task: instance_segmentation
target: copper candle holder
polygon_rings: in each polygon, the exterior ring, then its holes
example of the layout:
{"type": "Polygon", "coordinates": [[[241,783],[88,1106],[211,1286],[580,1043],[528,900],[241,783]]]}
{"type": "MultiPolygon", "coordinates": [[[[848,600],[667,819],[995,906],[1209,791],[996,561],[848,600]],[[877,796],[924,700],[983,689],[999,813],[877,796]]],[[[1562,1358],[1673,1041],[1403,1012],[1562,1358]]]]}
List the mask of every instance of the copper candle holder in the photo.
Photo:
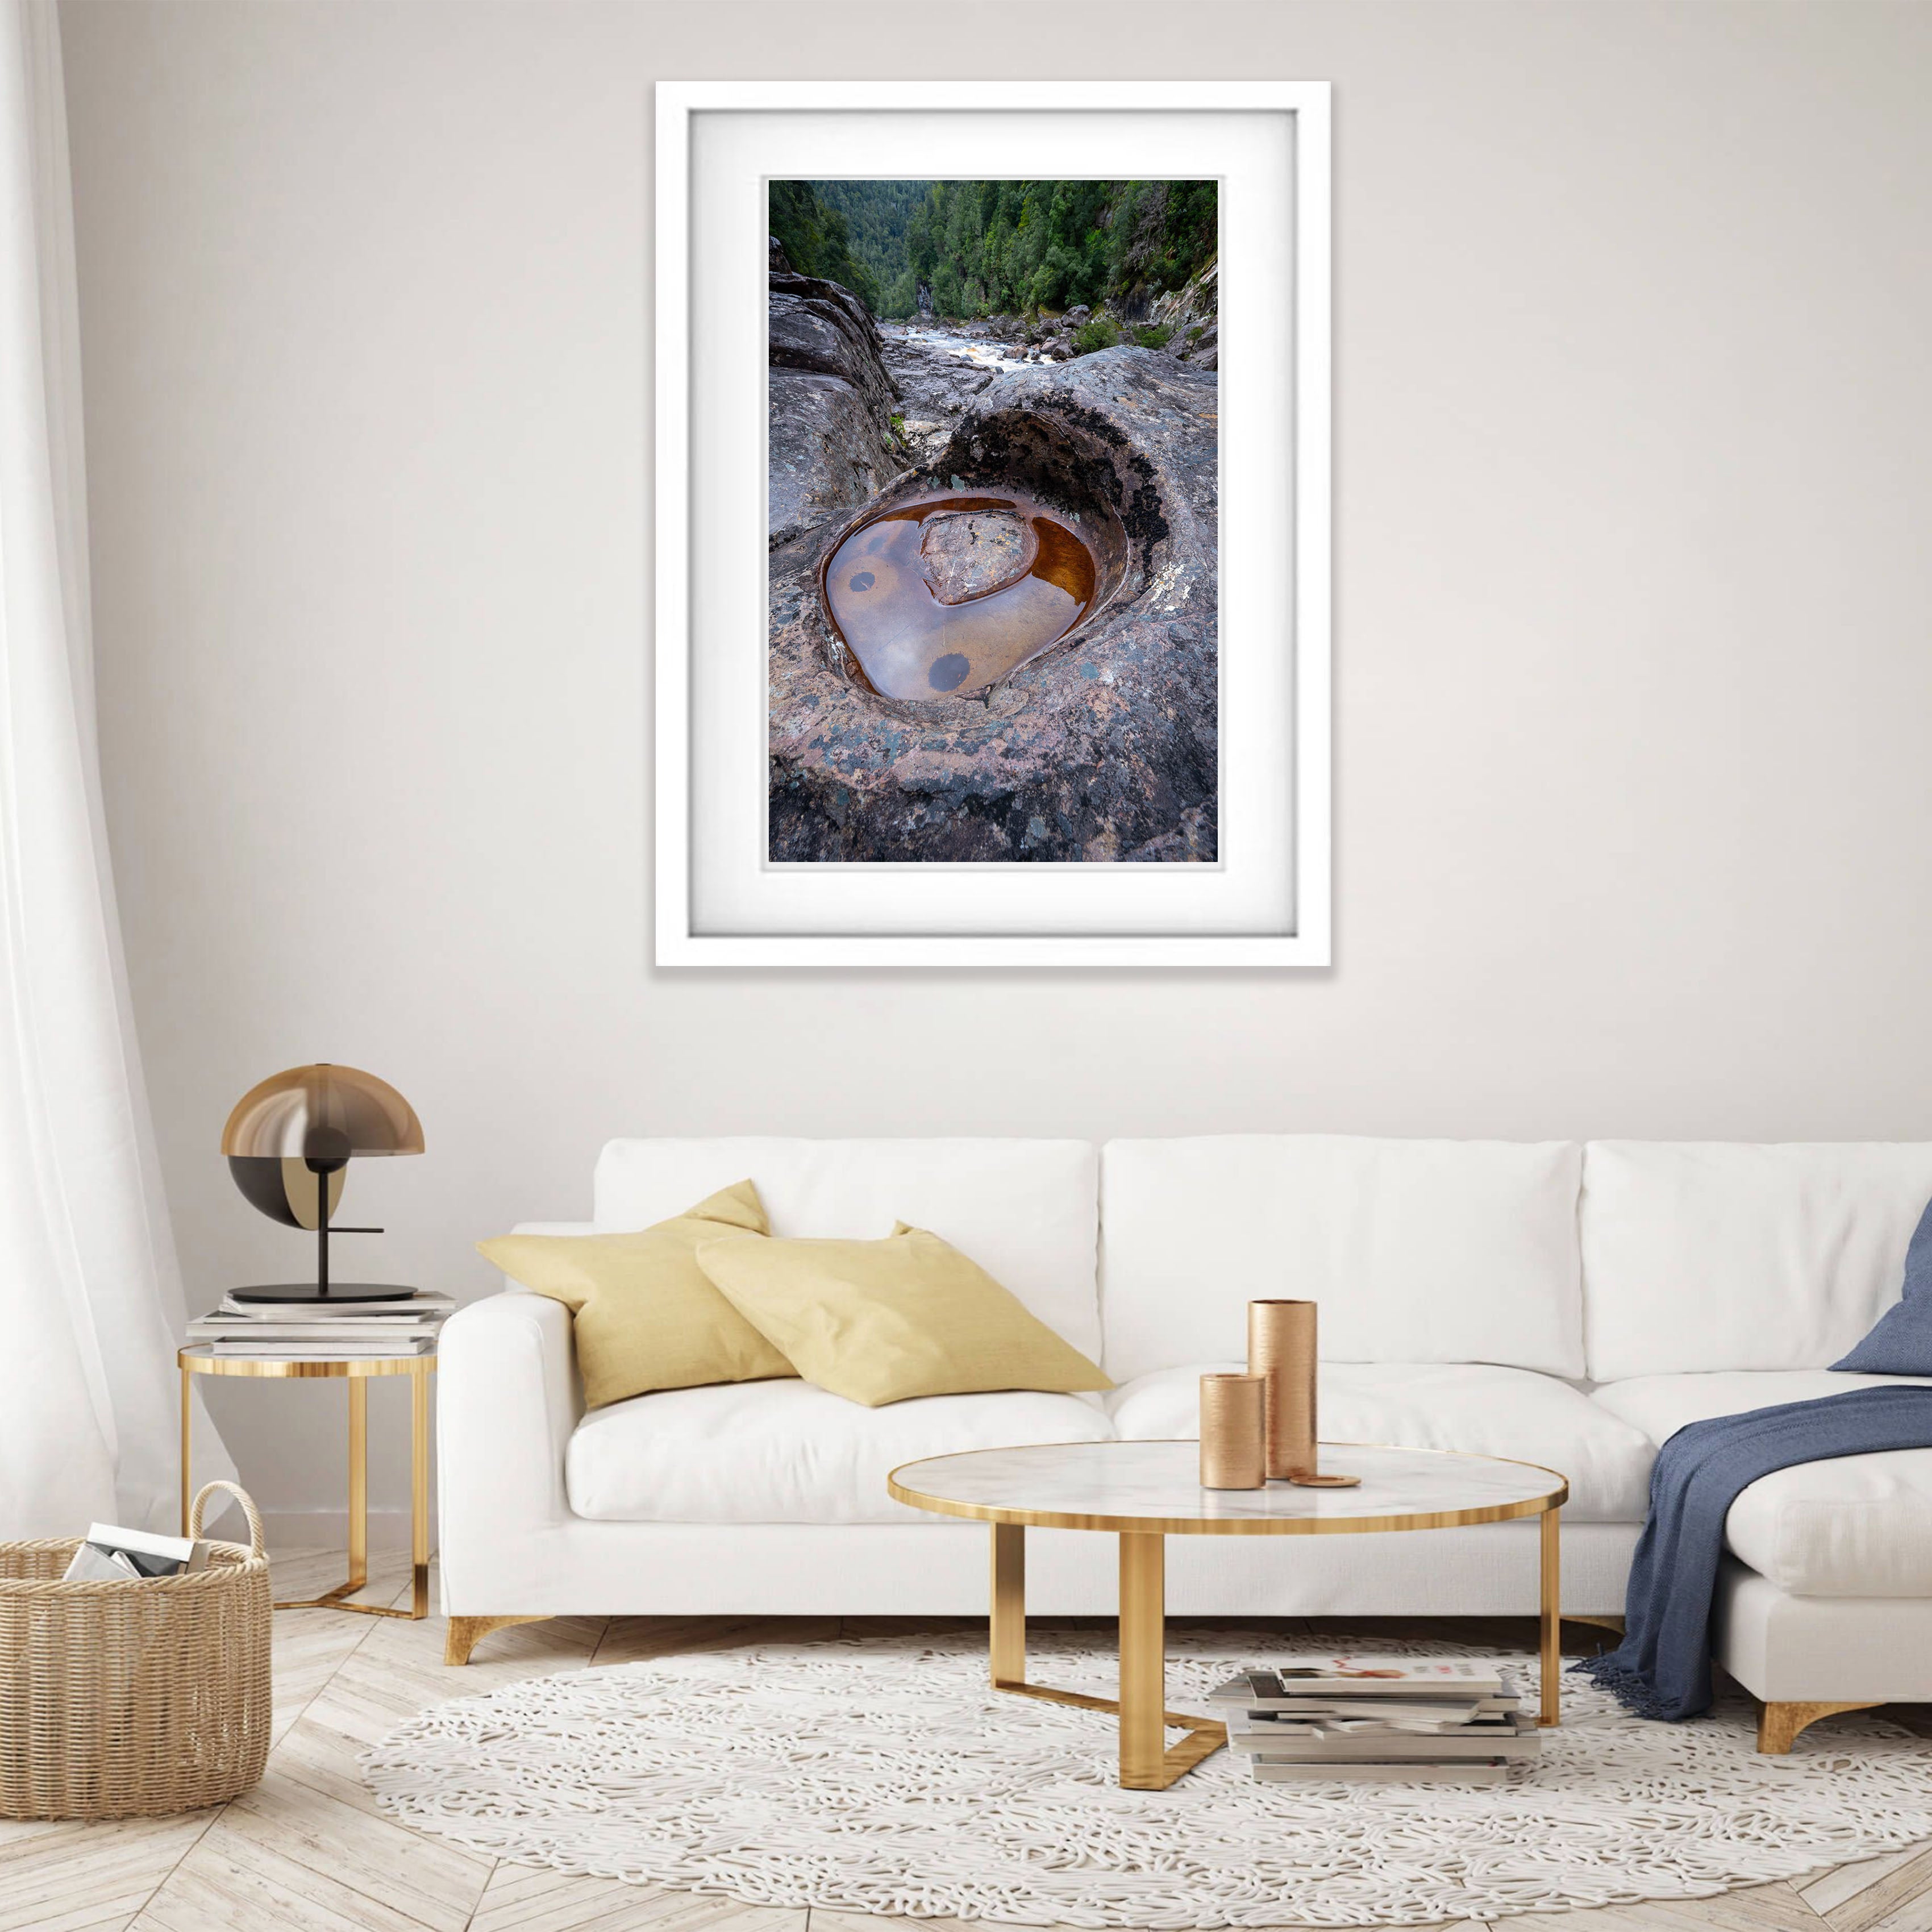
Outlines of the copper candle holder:
{"type": "Polygon", "coordinates": [[[1202,1487],[1215,1490],[1255,1490],[1264,1486],[1265,1381],[1255,1374],[1209,1373],[1200,1378],[1200,1482],[1202,1487]]]}
{"type": "Polygon", "coordinates": [[[1248,1304],[1249,1370],[1265,1384],[1264,1466],[1266,1477],[1305,1486],[1345,1487],[1358,1484],[1358,1477],[1322,1474],[1318,1471],[1316,1398],[1317,1306],[1312,1300],[1257,1300],[1248,1304]]]}

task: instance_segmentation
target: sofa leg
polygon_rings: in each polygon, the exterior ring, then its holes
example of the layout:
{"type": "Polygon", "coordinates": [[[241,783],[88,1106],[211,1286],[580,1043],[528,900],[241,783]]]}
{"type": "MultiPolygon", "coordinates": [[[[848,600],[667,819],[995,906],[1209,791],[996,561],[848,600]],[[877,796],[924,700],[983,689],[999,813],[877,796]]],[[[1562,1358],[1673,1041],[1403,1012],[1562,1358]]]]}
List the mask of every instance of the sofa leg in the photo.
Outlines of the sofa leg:
{"type": "Polygon", "coordinates": [[[1766,1754],[1788,1754],[1796,1737],[1814,1722],[1832,1714],[1877,1707],[1870,1700],[1854,1702],[1766,1702],[1762,1705],[1757,1744],[1758,1752],[1766,1754]]]}
{"type": "Polygon", "coordinates": [[[548,1620],[542,1616],[513,1615],[490,1616],[452,1616],[448,1620],[445,1657],[446,1666],[466,1665],[476,1645],[485,1636],[495,1630],[512,1625],[548,1620]]]}

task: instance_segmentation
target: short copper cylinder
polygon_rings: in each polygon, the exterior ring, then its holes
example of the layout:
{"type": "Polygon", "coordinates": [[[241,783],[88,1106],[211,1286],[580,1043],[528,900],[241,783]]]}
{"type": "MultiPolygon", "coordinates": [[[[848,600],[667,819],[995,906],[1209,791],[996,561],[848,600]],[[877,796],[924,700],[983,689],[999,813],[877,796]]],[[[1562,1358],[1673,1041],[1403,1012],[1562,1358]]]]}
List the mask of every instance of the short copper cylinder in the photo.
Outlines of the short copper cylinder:
{"type": "Polygon", "coordinates": [[[1215,1490],[1255,1490],[1264,1486],[1265,1389],[1263,1378],[1250,1374],[1216,1373],[1204,1375],[1200,1380],[1200,1483],[1204,1488],[1215,1490]]]}
{"type": "Polygon", "coordinates": [[[1316,1364],[1317,1307],[1312,1300],[1257,1300],[1248,1304],[1249,1373],[1262,1378],[1265,1384],[1264,1468],[1270,1480],[1306,1480],[1317,1472],[1316,1364]]]}

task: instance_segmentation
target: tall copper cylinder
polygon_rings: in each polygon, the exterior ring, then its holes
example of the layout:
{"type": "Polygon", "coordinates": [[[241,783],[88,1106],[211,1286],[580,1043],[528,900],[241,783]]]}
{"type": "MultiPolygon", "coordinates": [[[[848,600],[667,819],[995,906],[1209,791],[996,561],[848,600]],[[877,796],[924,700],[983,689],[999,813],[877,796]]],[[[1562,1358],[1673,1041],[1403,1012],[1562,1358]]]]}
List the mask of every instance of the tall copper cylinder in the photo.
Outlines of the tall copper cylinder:
{"type": "Polygon", "coordinates": [[[1258,1300],[1248,1304],[1248,1371],[1266,1384],[1264,1469],[1269,1479],[1305,1481],[1317,1474],[1316,1360],[1318,1309],[1312,1300],[1258,1300]]]}
{"type": "Polygon", "coordinates": [[[1252,1374],[1215,1373],[1202,1376],[1200,1381],[1200,1480],[1202,1487],[1216,1490],[1253,1490],[1264,1486],[1265,1387],[1263,1378],[1252,1374]]]}

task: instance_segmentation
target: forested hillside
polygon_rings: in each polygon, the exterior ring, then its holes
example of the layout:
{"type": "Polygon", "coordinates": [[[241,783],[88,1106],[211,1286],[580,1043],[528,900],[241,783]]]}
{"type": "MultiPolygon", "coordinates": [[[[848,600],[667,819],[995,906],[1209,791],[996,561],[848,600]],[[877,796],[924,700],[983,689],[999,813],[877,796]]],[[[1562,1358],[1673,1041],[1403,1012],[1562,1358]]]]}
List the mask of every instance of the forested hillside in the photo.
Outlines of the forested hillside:
{"type": "Polygon", "coordinates": [[[834,281],[854,291],[875,314],[880,312],[880,284],[854,249],[846,217],[839,209],[827,204],[807,182],[772,180],[768,187],[768,217],[771,234],[778,239],[793,268],[800,273],[834,281]]]}
{"type": "Polygon", "coordinates": [[[846,220],[852,253],[872,274],[882,295],[901,277],[907,265],[906,237],[908,224],[924,202],[931,184],[926,181],[817,182],[808,184],[824,206],[846,220]]]}
{"type": "Polygon", "coordinates": [[[938,315],[956,318],[1107,302],[1128,317],[1140,315],[1155,296],[1182,286],[1216,255],[1217,184],[1205,182],[850,181],[770,184],[771,226],[795,267],[850,286],[878,314],[896,319],[917,313],[922,286],[938,315]]]}

